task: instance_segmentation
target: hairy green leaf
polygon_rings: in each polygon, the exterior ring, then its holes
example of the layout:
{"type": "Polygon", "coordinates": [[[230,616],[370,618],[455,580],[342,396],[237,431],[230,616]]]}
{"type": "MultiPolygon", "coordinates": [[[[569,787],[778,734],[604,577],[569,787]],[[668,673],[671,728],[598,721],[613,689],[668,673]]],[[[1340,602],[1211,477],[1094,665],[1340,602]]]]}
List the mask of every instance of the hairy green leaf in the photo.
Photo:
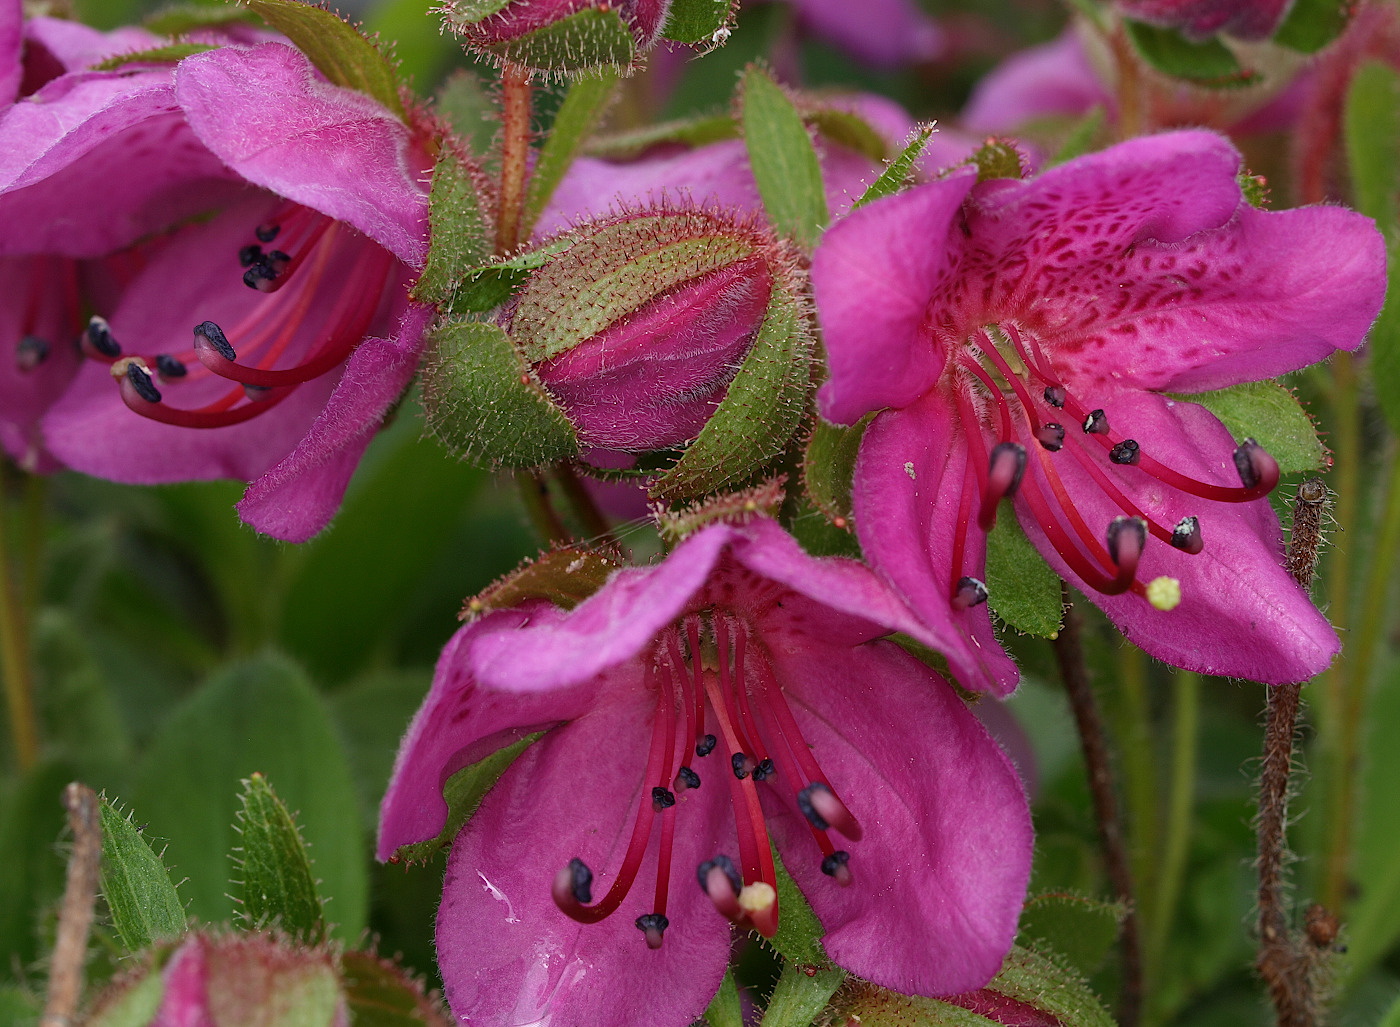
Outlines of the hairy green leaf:
{"type": "Polygon", "coordinates": [[[1311,420],[1298,401],[1288,389],[1273,380],[1245,384],[1207,393],[1182,395],[1177,398],[1203,405],[1222,422],[1238,442],[1253,437],[1279,464],[1281,471],[1286,474],[1317,469],[1325,464],[1324,450],[1311,420]]]}
{"type": "Polygon", "coordinates": [[[325,928],[322,900],[318,894],[307,847],[292,816],[263,775],[256,772],[243,782],[242,809],[237,812],[242,846],[235,849],[242,880],[235,883],[236,898],[242,902],[240,916],[247,929],[258,929],[274,924],[299,941],[315,945],[324,938],[325,928]]]}
{"type": "Polygon", "coordinates": [[[854,467],[863,435],[873,415],[868,415],[852,426],[835,425],[819,419],[814,425],[804,453],[803,478],[808,497],[830,522],[842,521],[848,529],[852,521],[852,494],[854,467]]]}
{"type": "Polygon", "coordinates": [[[776,934],[768,943],[790,964],[812,967],[827,967],[831,964],[820,944],[824,931],[818,919],[795,882],[787,871],[776,848],[771,848],[776,875],[779,916],[776,934]]]}
{"type": "Polygon", "coordinates": [[[492,244],[487,216],[468,168],[447,145],[440,152],[434,169],[429,200],[430,237],[431,243],[426,266],[412,293],[415,299],[430,303],[441,303],[463,282],[469,272],[482,266],[491,256],[492,244]]]}
{"type": "Polygon", "coordinates": [[[451,1022],[436,998],[425,993],[421,985],[393,962],[363,951],[347,951],[340,956],[341,982],[353,1027],[449,1027],[451,1022]]]}
{"type": "Polygon", "coordinates": [[[101,887],[119,936],[129,952],[139,951],[162,939],[179,937],[186,929],[186,913],[165,866],[128,815],[124,816],[103,795],[100,810],[103,837],[101,863],[101,887]]]}
{"type": "Polygon", "coordinates": [[[1216,37],[1200,42],[1188,40],[1176,30],[1125,20],[1127,34],[1139,55],[1152,67],[1166,75],[1186,80],[1200,86],[1226,88],[1248,85],[1257,80],[1258,74],[1242,67],[1233,53],[1216,37]]]}
{"type": "Polygon", "coordinates": [[[854,204],[852,209],[856,209],[873,201],[902,191],[912,180],[914,164],[919,158],[936,129],[929,123],[917,128],[912,139],[854,204]]]}
{"type": "Polygon", "coordinates": [[[781,87],[761,68],[751,65],[742,78],[742,127],[752,172],[769,218],[781,234],[794,238],[804,250],[810,252],[829,217],[819,161],[807,128],[797,110],[781,87]]]}
{"type": "Polygon", "coordinates": [[[833,967],[805,968],[800,964],[788,960],[783,969],[761,1022],[761,1027],[809,1027],[825,1008],[829,1000],[846,978],[846,971],[833,967]]]}
{"type": "Polygon", "coordinates": [[[194,3],[178,3],[163,7],[145,18],[143,25],[156,35],[171,37],[185,35],[195,30],[226,27],[231,24],[257,22],[257,16],[246,8],[230,5],[192,2],[194,3]]]}
{"type": "Polygon", "coordinates": [[[1053,638],[1061,627],[1062,601],[1059,577],[1029,542],[1010,509],[1004,507],[987,537],[986,583],[988,591],[988,603],[1000,619],[1020,631],[1043,638],[1053,638]]]}
{"type": "Polygon", "coordinates": [[[195,54],[209,51],[218,48],[212,44],[196,43],[174,43],[142,50],[113,55],[91,66],[92,71],[107,71],[134,64],[175,63],[195,54]]]}
{"type": "Polygon", "coordinates": [[[572,75],[594,73],[604,69],[626,71],[635,60],[635,42],[631,32],[617,11],[611,9],[587,8],[520,37],[487,47],[502,60],[553,75],[572,75]]]}
{"type": "Polygon", "coordinates": [[[1024,938],[1039,939],[1069,960],[1080,973],[1088,975],[1096,971],[1103,962],[1118,936],[1126,911],[1122,904],[1102,902],[1069,892],[1045,892],[1028,899],[1022,913],[1019,934],[1024,938]]]}

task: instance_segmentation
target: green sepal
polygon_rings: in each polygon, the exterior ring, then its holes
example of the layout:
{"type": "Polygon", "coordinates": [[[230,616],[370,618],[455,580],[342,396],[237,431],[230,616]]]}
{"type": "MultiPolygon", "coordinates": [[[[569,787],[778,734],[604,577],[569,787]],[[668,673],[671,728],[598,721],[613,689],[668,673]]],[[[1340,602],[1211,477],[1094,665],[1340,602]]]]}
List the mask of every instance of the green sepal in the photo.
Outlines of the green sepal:
{"type": "Polygon", "coordinates": [[[841,426],[819,420],[814,424],[805,449],[802,468],[803,482],[808,496],[816,508],[831,522],[847,530],[853,527],[852,495],[854,468],[863,435],[874,415],[869,413],[852,426],[841,426]]]}
{"type": "Polygon", "coordinates": [[[1103,129],[1106,119],[1105,109],[1103,105],[1096,105],[1073,125],[1063,143],[1050,162],[1050,166],[1055,166],[1090,152],[1103,129]]]}
{"type": "Polygon", "coordinates": [[[775,281],[761,330],[719,406],[677,464],[651,486],[649,495],[653,498],[674,502],[744,483],[783,451],[800,424],[809,380],[812,342],[804,309],[779,279],[775,281]]]}
{"type": "Polygon", "coordinates": [[[847,977],[846,971],[835,967],[811,967],[788,961],[784,966],[761,1022],[761,1027],[809,1027],[819,1016],[847,977]]]}
{"type": "Polygon", "coordinates": [[[856,113],[838,108],[821,107],[806,113],[805,119],[820,135],[842,146],[862,154],[877,162],[882,162],[890,158],[889,145],[883,136],[865,119],[856,113]]]}
{"type": "Polygon", "coordinates": [[[216,45],[201,43],[173,43],[133,52],[114,55],[90,66],[91,71],[107,71],[134,64],[149,64],[176,63],[192,55],[217,49],[216,45]]]}
{"type": "Polygon", "coordinates": [[[301,50],[332,84],[356,90],[373,98],[401,119],[407,114],[399,95],[396,71],[383,53],[357,29],[331,11],[296,0],[246,0],[249,7],[272,27],[286,36],[301,50]]]}
{"type": "Polygon", "coordinates": [[[147,954],[145,965],[136,970],[129,968],[102,992],[83,1021],[84,1027],[148,1027],[154,1021],[165,993],[165,982],[159,970],[168,953],[157,952],[147,954]]]}
{"type": "Polygon", "coordinates": [[[1397,219],[1397,196],[1400,192],[1400,97],[1400,76],[1387,65],[1374,61],[1363,63],[1353,78],[1346,97],[1345,132],[1348,162],[1357,209],[1375,219],[1386,240],[1388,288],[1384,307],[1370,334],[1370,368],[1377,403],[1392,431],[1400,431],[1400,223],[1397,219]]]}
{"type": "Polygon", "coordinates": [[[458,288],[470,272],[482,266],[491,257],[492,245],[488,220],[470,170],[449,145],[440,150],[433,174],[429,200],[430,237],[431,243],[425,269],[412,291],[413,298],[427,303],[442,303],[458,288]]]}
{"type": "Polygon", "coordinates": [[[1225,425],[1237,442],[1252,437],[1278,462],[1281,472],[1286,474],[1319,469],[1326,464],[1325,452],[1312,421],[1290,390],[1272,380],[1244,384],[1208,393],[1178,395],[1173,398],[1196,403],[1206,408],[1225,425]]]}
{"type": "Polygon", "coordinates": [[[1081,974],[1090,975],[1100,967],[1119,935],[1126,908],[1123,904],[1103,902],[1070,892],[1047,892],[1030,897],[1024,906],[1019,927],[1019,937],[1025,940],[1040,940],[1069,961],[1081,974]]]}
{"type": "Polygon", "coordinates": [[[564,548],[546,553],[533,560],[527,560],[517,569],[465,602],[459,619],[472,620],[494,610],[511,608],[529,599],[542,598],[563,609],[571,609],[600,589],[614,572],[625,565],[625,561],[606,551],[586,549],[564,548]]]}
{"type": "Polygon", "coordinates": [[[476,23],[502,10],[511,3],[511,0],[453,0],[450,4],[446,5],[443,12],[451,23],[464,26],[476,23]]]}
{"type": "Polygon", "coordinates": [[[1020,179],[1025,176],[1028,166],[1025,156],[1013,140],[1000,138],[992,138],[983,143],[966,162],[975,165],[978,171],[978,181],[983,182],[994,179],[1020,179]]]}
{"type": "Polygon", "coordinates": [[[469,270],[446,306],[449,312],[483,312],[491,310],[507,301],[523,287],[533,272],[548,263],[551,257],[569,248],[574,240],[564,237],[545,244],[536,249],[506,259],[494,261],[469,270]]]}
{"type": "Polygon", "coordinates": [[[1279,28],[1273,36],[1273,42],[1305,54],[1314,54],[1338,37],[1345,29],[1357,9],[1355,5],[1337,0],[1295,0],[1279,28]]]}
{"type": "Polygon", "coordinates": [[[1254,84],[1259,78],[1258,73],[1244,68],[1230,49],[1215,37],[1199,42],[1189,40],[1177,31],[1130,20],[1124,21],[1127,34],[1139,56],[1151,67],[1168,76],[1181,79],[1202,87],[1233,88],[1254,84]]]}
{"type": "Polygon", "coordinates": [[[614,95],[618,79],[616,71],[605,69],[595,75],[582,77],[573,82],[557,112],[545,144],[540,152],[529,181],[524,203],[520,233],[521,238],[528,238],[535,224],[583,145],[599,124],[614,95]]]}
{"type": "Polygon", "coordinates": [[[1021,632],[1043,638],[1054,638],[1059,632],[1063,605],[1059,577],[1034,548],[1022,530],[1008,504],[1001,510],[991,531],[987,533],[986,582],[988,593],[988,604],[1000,619],[1021,632]]]}
{"type": "Polygon", "coordinates": [[[926,147],[928,142],[936,130],[932,124],[924,124],[915,129],[913,137],[855,203],[851,209],[857,209],[875,200],[899,193],[913,181],[913,168],[926,147]]]}
{"type": "Polygon", "coordinates": [[[431,334],[432,357],[424,375],[423,402],[429,430],[450,450],[460,456],[494,466],[529,468],[576,456],[580,449],[576,434],[568,419],[540,386],[505,331],[493,323],[454,318],[444,322],[431,334]]]}
{"type": "Polygon", "coordinates": [[[820,943],[824,931],[819,920],[795,882],[787,871],[776,848],[770,846],[775,869],[779,913],[777,929],[774,938],[764,940],[791,965],[826,968],[832,965],[820,943]]]}
{"type": "Polygon", "coordinates": [[[202,29],[216,29],[232,24],[257,22],[257,16],[246,8],[230,5],[218,5],[194,2],[169,5],[148,15],[143,21],[143,26],[154,34],[169,37],[184,35],[202,29]]]}
{"type": "Polygon", "coordinates": [[[810,134],[799,112],[782,88],[761,68],[751,65],[741,78],[741,122],[751,169],[768,217],[780,234],[794,239],[804,251],[811,252],[829,217],[819,161],[810,134]]]}
{"type": "Polygon", "coordinates": [[[294,818],[262,774],[256,773],[243,781],[242,808],[236,813],[242,845],[235,849],[235,863],[241,871],[241,881],[234,882],[235,899],[241,902],[239,913],[243,928],[253,930],[275,925],[297,941],[314,945],[323,941],[326,931],[323,905],[312,870],[311,858],[294,818]]]}
{"type": "Polygon", "coordinates": [[[710,1027],[744,1027],[741,1001],[731,968],[727,968],[718,990],[707,1009],[704,1018],[710,1027]]]}
{"type": "Polygon", "coordinates": [[[938,999],[903,995],[871,984],[863,982],[850,986],[839,994],[836,1005],[849,1022],[859,1023],[865,1027],[1001,1027],[996,1022],[980,1015],[938,999]]]}
{"type": "Polygon", "coordinates": [[[264,1027],[328,1027],[336,1023],[343,1000],[336,957],[327,947],[295,947],[276,935],[261,933],[205,938],[207,1008],[214,1013],[206,1022],[264,1027]]]}
{"type": "Polygon", "coordinates": [[[618,13],[613,9],[588,8],[513,39],[482,48],[504,62],[519,65],[547,75],[569,76],[609,69],[625,73],[635,61],[635,43],[633,35],[618,13]]]}
{"type": "Polygon", "coordinates": [[[1257,209],[1268,209],[1270,192],[1267,180],[1264,176],[1254,174],[1247,169],[1243,169],[1236,175],[1243,199],[1253,207],[1257,209]]]}
{"type": "Polygon", "coordinates": [[[162,859],[152,849],[128,815],[123,816],[104,795],[101,800],[100,813],[103,838],[100,875],[101,887],[119,937],[129,953],[141,950],[160,940],[180,937],[186,930],[186,913],[162,859]]]}
{"type": "Polygon", "coordinates": [[[356,1027],[448,1027],[452,1022],[435,996],[426,993],[421,983],[396,963],[368,952],[351,950],[341,954],[339,962],[340,980],[351,1022],[356,1027]]]}
{"type": "Polygon", "coordinates": [[[568,351],[671,289],[752,255],[758,242],[754,233],[738,235],[732,226],[702,212],[659,212],[625,218],[579,232],[526,282],[511,322],[511,332],[526,360],[534,365],[568,351]]]}
{"type": "Polygon", "coordinates": [[[593,137],[584,145],[587,154],[617,159],[629,159],[639,155],[651,147],[663,143],[676,143],[692,147],[698,147],[715,142],[739,138],[740,134],[739,126],[729,114],[711,114],[663,122],[626,132],[593,137]]]}
{"type": "Polygon", "coordinates": [[[660,536],[666,543],[675,544],[708,525],[716,523],[744,524],[758,517],[777,518],[785,500],[784,478],[773,478],[747,489],[728,491],[701,500],[677,510],[658,509],[654,511],[660,536]]]}
{"type": "Polygon", "coordinates": [[[521,753],[546,732],[538,732],[521,738],[453,774],[443,786],[443,797],[448,807],[447,820],[441,832],[434,838],[402,846],[394,854],[393,861],[411,864],[425,862],[441,849],[450,844],[458,832],[476,812],[484,796],[521,753]]]}
{"type": "Polygon", "coordinates": [[[1028,948],[1016,945],[1007,956],[999,973],[986,985],[986,989],[1052,1014],[1064,1027],[1115,1027],[1113,1019],[1079,974],[1052,958],[1028,948]]]}
{"type": "Polygon", "coordinates": [[[663,38],[690,45],[706,43],[717,45],[723,42],[728,35],[723,31],[731,26],[738,7],[738,0],[673,0],[662,33],[663,38]]]}

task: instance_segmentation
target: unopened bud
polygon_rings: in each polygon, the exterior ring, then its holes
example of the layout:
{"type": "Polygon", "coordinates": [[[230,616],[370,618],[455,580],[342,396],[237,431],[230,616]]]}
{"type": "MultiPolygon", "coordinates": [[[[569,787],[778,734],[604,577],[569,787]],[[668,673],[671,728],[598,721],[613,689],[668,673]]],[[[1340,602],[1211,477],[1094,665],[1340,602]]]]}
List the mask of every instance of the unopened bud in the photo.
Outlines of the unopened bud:
{"type": "Polygon", "coordinates": [[[456,33],[463,45],[486,56],[548,74],[567,74],[609,67],[625,70],[631,67],[638,53],[650,49],[658,40],[670,5],[662,0],[515,0],[508,4],[483,4],[469,0],[450,0],[441,7],[445,26],[456,33]]]}

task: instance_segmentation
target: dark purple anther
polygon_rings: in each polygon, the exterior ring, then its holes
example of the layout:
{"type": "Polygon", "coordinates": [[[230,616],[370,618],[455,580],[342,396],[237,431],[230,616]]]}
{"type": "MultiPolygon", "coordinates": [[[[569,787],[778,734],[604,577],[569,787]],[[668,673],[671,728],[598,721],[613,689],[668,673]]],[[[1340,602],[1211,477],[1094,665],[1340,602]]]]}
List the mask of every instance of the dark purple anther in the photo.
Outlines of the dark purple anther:
{"type": "Polygon", "coordinates": [[[1171,541],[1172,546],[1189,554],[1195,554],[1201,552],[1203,548],[1203,540],[1198,518],[1194,516],[1188,516],[1181,519],[1176,525],[1173,530],[1171,541]]]}
{"type": "Polygon", "coordinates": [[[250,244],[243,247],[239,250],[239,262],[242,267],[247,268],[261,262],[263,258],[263,251],[261,246],[256,244],[250,244]]]}
{"type": "Polygon", "coordinates": [[[51,350],[48,341],[33,335],[24,335],[17,345],[16,362],[20,371],[27,372],[32,371],[41,365],[47,358],[51,350]]]}
{"type": "Polygon", "coordinates": [[[686,765],[679,768],[673,783],[673,790],[677,793],[699,788],[702,780],[696,771],[686,765]]]}
{"type": "Polygon", "coordinates": [[[127,377],[140,398],[150,403],[161,403],[162,395],[156,387],[148,373],[133,360],[127,367],[127,377]]]}
{"type": "Polygon", "coordinates": [[[664,787],[657,786],[652,789],[652,805],[653,811],[658,813],[668,808],[675,806],[676,802],[675,795],[669,790],[664,787]]]}
{"type": "Polygon", "coordinates": [[[1140,460],[1140,446],[1135,440],[1127,439],[1115,445],[1110,452],[1110,459],[1113,463],[1121,465],[1137,465],[1140,460]]]}
{"type": "Polygon", "coordinates": [[[121,355],[121,347],[115,339],[108,323],[104,318],[97,316],[92,316],[82,338],[82,342],[96,354],[109,359],[115,359],[121,355]]]}
{"type": "Polygon", "coordinates": [[[635,921],[636,927],[643,931],[649,948],[655,950],[660,948],[663,942],[665,929],[670,925],[666,915],[659,913],[650,913],[638,917],[635,921]]]}
{"type": "Polygon", "coordinates": [[[182,378],[187,375],[188,371],[185,364],[177,358],[169,354],[159,354],[155,357],[157,370],[162,379],[171,380],[182,378]]]}
{"type": "Polygon", "coordinates": [[[833,878],[842,886],[849,886],[854,879],[849,867],[850,854],[846,851],[837,849],[822,860],[821,867],[823,873],[833,878]]]}
{"type": "Polygon", "coordinates": [[[1063,407],[1067,398],[1067,392],[1063,387],[1057,386],[1047,386],[1043,393],[1045,401],[1051,406],[1058,409],[1063,407]]]}
{"type": "Polygon", "coordinates": [[[1083,424],[1083,432],[1091,434],[1106,434],[1109,430],[1108,420],[1105,411],[1101,408],[1096,408],[1087,415],[1083,424]]]}
{"type": "Polygon", "coordinates": [[[706,734],[702,740],[696,744],[695,749],[696,756],[703,758],[713,752],[717,745],[717,737],[712,734],[706,734]]]}
{"type": "Polygon", "coordinates": [[[261,225],[256,228],[254,233],[260,242],[265,243],[269,243],[273,242],[281,230],[281,226],[276,223],[268,223],[270,224],[261,225]]]}
{"type": "Polygon", "coordinates": [[[223,331],[217,324],[211,321],[204,321],[193,329],[196,349],[200,346],[202,340],[211,346],[223,358],[231,362],[237,359],[236,352],[223,331]]]}
{"type": "Polygon", "coordinates": [[[977,606],[987,601],[989,593],[985,584],[977,578],[965,576],[958,581],[952,604],[957,609],[966,609],[977,606]]]}
{"type": "Polygon", "coordinates": [[[1050,452],[1057,452],[1063,447],[1065,436],[1065,428],[1061,424],[1052,422],[1041,425],[1035,433],[1037,440],[1044,449],[1050,452]]]}

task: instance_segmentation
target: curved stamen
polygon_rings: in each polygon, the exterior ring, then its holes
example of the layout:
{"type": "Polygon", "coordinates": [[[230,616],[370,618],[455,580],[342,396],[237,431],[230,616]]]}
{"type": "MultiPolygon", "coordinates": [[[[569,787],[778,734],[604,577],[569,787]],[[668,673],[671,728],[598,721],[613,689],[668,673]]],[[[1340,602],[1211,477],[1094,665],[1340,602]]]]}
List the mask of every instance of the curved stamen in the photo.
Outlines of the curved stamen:
{"type": "Polygon", "coordinates": [[[697,876],[701,888],[714,904],[719,912],[732,921],[737,921],[744,915],[737,899],[743,889],[743,882],[739,872],[730,858],[721,854],[698,865],[697,876]]]}
{"type": "Polygon", "coordinates": [[[954,577],[953,598],[955,603],[959,594],[963,577],[967,530],[976,486],[976,475],[972,465],[970,451],[964,473],[964,481],[959,503],[959,511],[954,535],[951,566],[954,577]]]}
{"type": "Polygon", "coordinates": [[[1027,452],[1025,447],[1015,442],[1000,442],[993,448],[989,461],[989,470],[986,489],[982,495],[978,518],[979,527],[989,532],[995,523],[997,505],[1001,499],[1014,497],[1021,483],[1026,466],[1027,452]]]}

